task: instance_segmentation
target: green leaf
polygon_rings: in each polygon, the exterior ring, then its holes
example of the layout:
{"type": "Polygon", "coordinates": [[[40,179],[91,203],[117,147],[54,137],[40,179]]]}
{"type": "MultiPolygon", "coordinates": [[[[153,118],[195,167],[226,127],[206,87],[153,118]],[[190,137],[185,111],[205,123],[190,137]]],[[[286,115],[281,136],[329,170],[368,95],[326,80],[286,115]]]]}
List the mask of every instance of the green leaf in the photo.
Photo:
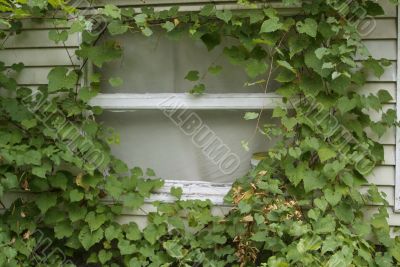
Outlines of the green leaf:
{"type": "Polygon", "coordinates": [[[143,231],[144,238],[152,245],[154,245],[157,241],[160,236],[165,232],[165,229],[161,229],[163,228],[160,226],[158,227],[153,224],[149,224],[143,231]]]}
{"type": "Polygon", "coordinates": [[[214,75],[216,75],[220,74],[220,73],[222,70],[223,69],[222,66],[218,65],[213,65],[215,66],[211,66],[208,68],[208,72],[214,75]]]}
{"type": "Polygon", "coordinates": [[[50,30],[48,34],[49,35],[49,39],[53,41],[58,44],[60,42],[66,42],[68,39],[68,32],[65,30],[50,30]]]}
{"type": "Polygon", "coordinates": [[[291,65],[291,64],[286,61],[278,60],[277,59],[277,64],[282,67],[283,67],[296,74],[297,72],[291,65]]]}
{"type": "Polygon", "coordinates": [[[314,19],[308,18],[306,18],[303,23],[302,21],[297,22],[296,27],[298,32],[300,33],[304,33],[312,37],[316,37],[318,28],[318,24],[317,23],[314,19]]]}
{"type": "Polygon", "coordinates": [[[318,175],[318,172],[308,172],[308,175],[303,178],[304,186],[304,188],[306,192],[310,192],[316,189],[321,189],[326,185],[326,181],[324,177],[318,175]]]}
{"type": "Polygon", "coordinates": [[[229,23],[230,19],[231,21],[232,16],[232,12],[229,10],[217,10],[216,13],[216,17],[222,20],[226,23],[229,23]]]}
{"type": "Polygon", "coordinates": [[[121,255],[132,255],[137,249],[134,243],[133,245],[130,241],[122,239],[123,240],[119,239],[121,240],[118,240],[118,248],[120,251],[121,255]]]}
{"type": "Polygon", "coordinates": [[[115,21],[115,20],[108,24],[107,28],[110,34],[113,35],[119,35],[124,33],[127,32],[128,28],[128,26],[123,24],[119,21],[115,21]]]}
{"type": "Polygon", "coordinates": [[[190,71],[189,71],[185,77],[185,79],[191,81],[195,81],[199,80],[199,72],[194,70],[190,71]]]}
{"type": "Polygon", "coordinates": [[[109,79],[109,82],[112,87],[121,87],[119,86],[123,85],[123,80],[119,77],[113,77],[109,79]]]}
{"type": "Polygon", "coordinates": [[[74,189],[70,191],[69,194],[71,202],[77,202],[83,199],[84,195],[85,194],[81,192],[77,189],[74,189]]]}
{"type": "Polygon", "coordinates": [[[381,103],[386,103],[392,100],[393,100],[393,98],[387,90],[384,90],[382,89],[378,91],[378,97],[381,103]]]}
{"type": "Polygon", "coordinates": [[[245,68],[246,72],[250,78],[254,78],[265,73],[266,72],[268,68],[267,64],[263,61],[254,59],[247,60],[245,68]]]}
{"type": "Polygon", "coordinates": [[[163,28],[168,32],[172,31],[175,27],[175,24],[174,23],[170,21],[165,21],[167,22],[163,23],[161,27],[163,28]]]}
{"type": "Polygon", "coordinates": [[[201,9],[199,14],[202,16],[210,16],[214,14],[216,9],[214,4],[208,4],[204,5],[202,9],[201,9]]]}
{"type": "Polygon", "coordinates": [[[132,222],[127,226],[126,233],[126,238],[130,240],[135,241],[140,240],[142,237],[141,232],[137,224],[133,222],[132,222]]]}
{"type": "Polygon", "coordinates": [[[93,232],[92,233],[87,225],[85,225],[79,233],[78,238],[82,245],[85,250],[89,250],[91,247],[99,242],[100,242],[103,237],[103,229],[100,228],[93,232]]]}
{"type": "Polygon", "coordinates": [[[256,232],[256,233],[252,235],[250,239],[257,242],[264,242],[266,241],[268,236],[268,232],[260,231],[256,232]]]}
{"type": "Polygon", "coordinates": [[[247,213],[251,211],[252,207],[250,204],[245,201],[240,201],[238,205],[238,210],[239,208],[240,213],[243,213],[241,214],[247,213]]]}
{"type": "Polygon", "coordinates": [[[316,234],[322,234],[331,233],[335,231],[336,225],[334,217],[331,215],[327,215],[326,217],[322,218],[321,218],[313,223],[313,229],[316,234]]]}
{"type": "Polygon", "coordinates": [[[171,257],[175,258],[180,259],[184,257],[183,248],[183,246],[178,243],[178,242],[174,240],[170,240],[163,243],[163,247],[171,257]]]}
{"type": "Polygon", "coordinates": [[[107,251],[103,249],[101,250],[100,251],[98,255],[99,260],[101,264],[104,264],[109,261],[112,257],[112,253],[111,251],[107,251]]]}
{"type": "Polygon", "coordinates": [[[282,28],[283,24],[280,22],[278,17],[273,17],[269,19],[264,21],[261,27],[260,32],[261,33],[267,33],[274,32],[282,28]]]}
{"type": "Polygon", "coordinates": [[[80,49],[76,51],[76,53],[79,57],[83,58],[87,58],[93,62],[97,67],[102,67],[103,64],[111,61],[121,57],[122,53],[122,51],[120,47],[116,42],[109,41],[104,43],[103,44],[94,46],[82,45],[80,49]]]}
{"type": "Polygon", "coordinates": [[[101,13],[112,18],[117,19],[121,19],[121,11],[117,6],[110,4],[108,4],[104,6],[104,9],[101,9],[101,13]]]}
{"type": "Polygon", "coordinates": [[[77,203],[72,203],[74,204],[69,205],[68,210],[68,214],[71,221],[74,222],[84,219],[87,213],[87,208],[83,206],[78,206],[77,203]]]}
{"type": "Polygon", "coordinates": [[[326,162],[328,160],[333,158],[337,156],[337,153],[328,147],[326,146],[324,146],[318,149],[318,155],[321,161],[322,162],[326,162]]]}
{"type": "Polygon", "coordinates": [[[49,92],[54,92],[59,91],[63,89],[71,89],[75,88],[78,79],[78,75],[73,70],[69,71],[66,67],[55,67],[57,68],[52,69],[48,75],[49,85],[48,83],[48,88],[49,92]]]}
{"type": "Polygon", "coordinates": [[[106,217],[105,214],[97,214],[93,211],[91,211],[86,215],[85,220],[88,224],[89,227],[92,232],[96,230],[102,226],[105,222],[106,221],[106,217]]]}
{"type": "Polygon", "coordinates": [[[209,52],[221,43],[221,35],[217,32],[213,32],[211,33],[207,33],[202,36],[201,39],[206,46],[209,52]]]}
{"type": "Polygon", "coordinates": [[[57,202],[57,195],[53,194],[41,194],[36,198],[35,202],[42,214],[46,213],[46,211],[50,208],[55,206],[57,202]]]}
{"type": "Polygon", "coordinates": [[[123,198],[124,204],[125,206],[133,209],[137,209],[141,207],[144,203],[144,197],[140,195],[137,193],[127,193],[123,198]]]}
{"type": "Polygon", "coordinates": [[[69,221],[65,221],[63,222],[58,224],[54,226],[54,230],[55,236],[57,239],[61,239],[65,237],[69,237],[72,236],[73,232],[73,229],[70,222],[69,221]]]}
{"type": "Polygon", "coordinates": [[[89,87],[83,87],[79,90],[78,95],[79,99],[85,102],[89,101],[91,98],[95,97],[98,93],[98,92],[89,87]]]}
{"type": "Polygon", "coordinates": [[[105,237],[108,241],[112,241],[114,239],[120,239],[120,238],[122,235],[122,231],[120,227],[118,226],[110,225],[105,231],[104,233],[105,237]]]}
{"type": "Polygon", "coordinates": [[[247,120],[253,120],[258,118],[259,117],[259,113],[253,112],[246,112],[244,116],[244,119],[247,120]]]}
{"type": "Polygon", "coordinates": [[[189,92],[191,94],[203,94],[205,90],[206,89],[204,84],[198,84],[194,86],[189,92]]]}
{"type": "Polygon", "coordinates": [[[180,199],[182,195],[183,191],[181,187],[171,187],[170,191],[171,195],[177,198],[178,199],[180,199]]]}
{"type": "Polygon", "coordinates": [[[345,114],[350,111],[354,109],[357,105],[357,100],[353,98],[351,99],[350,99],[347,97],[344,96],[340,98],[336,101],[338,102],[337,105],[338,108],[342,114],[345,114]]]}

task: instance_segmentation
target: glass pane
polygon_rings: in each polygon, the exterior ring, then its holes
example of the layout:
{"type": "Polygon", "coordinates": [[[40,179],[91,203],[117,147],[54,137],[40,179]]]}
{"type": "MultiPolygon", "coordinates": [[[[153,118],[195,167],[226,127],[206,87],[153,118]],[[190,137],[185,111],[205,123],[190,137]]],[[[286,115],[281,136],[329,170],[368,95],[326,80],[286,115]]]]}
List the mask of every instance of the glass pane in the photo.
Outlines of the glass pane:
{"type": "MultiPolygon", "coordinates": [[[[223,53],[223,47],[234,45],[233,41],[225,40],[222,45],[209,52],[201,40],[197,41],[187,38],[188,37],[178,40],[171,40],[163,34],[156,33],[150,37],[145,37],[140,34],[127,34],[111,38],[117,41],[123,48],[123,54],[120,60],[113,61],[112,63],[105,64],[101,71],[104,75],[101,86],[103,93],[179,93],[188,92],[196,83],[185,80],[186,73],[191,70],[199,71],[200,80],[198,82],[206,85],[206,93],[264,93],[264,87],[261,83],[250,86],[245,85],[249,80],[242,66],[232,65],[223,53]],[[111,77],[119,77],[124,80],[124,84],[117,88],[112,88],[107,81],[111,77]],[[217,75],[213,75],[207,71],[210,66],[222,66],[222,71],[217,75]]],[[[271,82],[270,88],[277,88],[275,82],[271,82]]],[[[107,36],[102,39],[108,40],[107,36]]],[[[269,92],[274,91],[269,88],[269,92]]]]}
{"type": "MultiPolygon", "coordinates": [[[[130,167],[138,166],[144,168],[153,168],[159,176],[164,179],[189,180],[198,180],[214,182],[231,182],[243,175],[249,170],[251,158],[254,152],[266,151],[269,142],[256,130],[256,120],[247,121],[243,119],[243,111],[201,111],[179,110],[172,114],[165,113],[160,110],[130,112],[105,112],[100,118],[105,124],[114,128],[120,135],[120,145],[112,145],[112,150],[115,155],[127,162],[130,167]],[[241,140],[247,140],[251,139],[248,152],[242,147],[241,140]]],[[[261,123],[270,120],[270,114],[266,113],[261,123]]]]}

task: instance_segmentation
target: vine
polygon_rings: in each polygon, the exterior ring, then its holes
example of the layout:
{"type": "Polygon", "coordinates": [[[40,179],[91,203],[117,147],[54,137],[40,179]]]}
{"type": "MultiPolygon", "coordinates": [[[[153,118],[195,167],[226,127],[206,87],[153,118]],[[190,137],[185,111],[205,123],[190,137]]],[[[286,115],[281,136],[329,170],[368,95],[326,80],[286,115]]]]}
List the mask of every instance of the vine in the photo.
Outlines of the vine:
{"type": "MultiPolygon", "coordinates": [[[[65,67],[55,67],[48,73],[48,85],[32,88],[18,85],[16,76],[25,69],[22,63],[0,64],[0,194],[4,211],[0,218],[0,266],[239,266],[398,266],[400,261],[400,244],[398,238],[392,238],[388,222],[388,204],[376,186],[371,186],[367,194],[362,194],[358,189],[367,182],[366,177],[383,159],[383,147],[368,132],[381,136],[392,126],[397,126],[395,111],[381,109],[392,98],[385,89],[369,96],[359,92],[369,75],[381,76],[390,62],[384,59],[374,59],[367,53],[357,29],[357,24],[367,16],[383,15],[383,8],[373,1],[365,0],[344,1],[338,0],[312,1],[282,0],[285,5],[302,4],[294,16],[283,16],[267,2],[239,1],[244,10],[218,10],[214,4],[207,4],[198,12],[180,12],[178,5],[162,12],[146,6],[141,9],[123,8],[110,4],[98,9],[92,7],[87,14],[61,0],[8,1],[0,1],[3,46],[9,37],[20,33],[28,19],[50,21],[56,29],[48,31],[50,40],[65,44],[71,34],[82,33],[82,43],[76,53],[85,64],[71,70],[65,67]],[[224,217],[213,215],[211,201],[181,200],[182,189],[172,188],[171,193],[177,200],[172,203],[153,202],[156,211],[147,214],[148,225],[141,230],[135,222],[121,225],[116,222],[126,209],[139,210],[150,193],[164,185],[151,169],[144,172],[138,167],[132,169],[111,154],[108,146],[117,138],[95,119],[102,109],[88,105],[88,101],[99,93],[101,76],[97,73],[84,78],[84,68],[90,62],[100,68],[106,63],[119,58],[123,48],[115,41],[97,42],[105,31],[112,36],[134,33],[150,37],[156,29],[175,39],[185,36],[202,41],[210,51],[220,45],[224,37],[235,38],[239,43],[224,48],[224,55],[233,63],[243,67],[249,77],[249,84],[262,84],[267,92],[272,78],[281,83],[276,92],[283,97],[284,105],[273,110],[273,117],[280,121],[276,124],[259,125],[262,111],[245,113],[245,119],[258,119],[258,127],[266,137],[279,137],[279,142],[263,156],[258,166],[235,182],[225,201],[233,207],[224,217]],[[370,219],[365,218],[366,204],[371,203],[380,204],[370,219]],[[373,121],[369,115],[371,111],[381,112],[380,121],[373,121]],[[82,86],[81,79],[87,79],[88,83],[82,86]],[[356,55],[364,58],[356,61],[356,55]]],[[[197,72],[190,71],[186,78],[194,83],[192,93],[201,94],[206,88],[197,72]]],[[[220,66],[212,66],[207,70],[215,74],[221,73],[220,66]]],[[[115,78],[109,81],[115,86],[121,83],[121,79],[115,78]]]]}

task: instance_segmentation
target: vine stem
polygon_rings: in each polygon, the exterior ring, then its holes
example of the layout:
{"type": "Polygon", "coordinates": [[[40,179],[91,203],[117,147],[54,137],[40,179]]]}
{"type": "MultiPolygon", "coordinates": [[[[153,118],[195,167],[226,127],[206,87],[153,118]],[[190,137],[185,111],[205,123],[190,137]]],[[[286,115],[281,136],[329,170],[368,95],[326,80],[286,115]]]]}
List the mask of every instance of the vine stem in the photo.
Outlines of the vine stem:
{"type": "MultiPolygon", "coordinates": [[[[271,57],[271,61],[269,67],[269,71],[268,75],[264,89],[264,95],[266,95],[270,82],[272,76],[273,70],[273,65],[275,58],[276,51],[273,51],[271,57]]],[[[252,135],[249,139],[248,142],[251,142],[254,138],[256,135],[260,125],[261,119],[264,109],[261,109],[258,117],[255,129],[252,135]]],[[[273,47],[276,49],[280,47],[282,43],[285,38],[287,33],[285,33],[282,37],[277,46],[273,47]]]]}

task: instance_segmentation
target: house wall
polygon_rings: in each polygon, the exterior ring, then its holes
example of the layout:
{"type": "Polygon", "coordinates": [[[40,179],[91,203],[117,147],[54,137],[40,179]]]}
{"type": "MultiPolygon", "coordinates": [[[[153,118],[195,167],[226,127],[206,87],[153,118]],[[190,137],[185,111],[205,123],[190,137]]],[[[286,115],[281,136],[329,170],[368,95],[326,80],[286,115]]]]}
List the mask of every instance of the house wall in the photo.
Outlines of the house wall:
{"type": "MultiPolygon", "coordinates": [[[[24,24],[23,31],[20,35],[11,37],[5,43],[6,49],[0,51],[0,58],[8,65],[21,61],[27,66],[17,78],[19,84],[32,87],[47,83],[47,74],[53,66],[64,66],[69,67],[78,66],[82,63],[75,57],[74,50],[79,46],[79,35],[72,35],[65,44],[56,44],[48,39],[48,30],[56,27],[52,22],[38,23],[26,20],[24,24]]],[[[361,90],[366,94],[377,92],[381,89],[387,89],[396,100],[397,60],[397,39],[398,35],[397,28],[397,9],[386,0],[381,1],[385,7],[386,14],[376,19],[376,27],[370,34],[364,37],[364,41],[374,57],[386,57],[393,62],[392,66],[388,67],[381,78],[369,77],[367,85],[361,90]]],[[[368,178],[369,182],[378,185],[380,190],[386,193],[388,201],[391,207],[389,208],[390,216],[389,223],[393,226],[400,226],[400,215],[393,212],[395,201],[395,130],[391,129],[388,133],[379,140],[384,145],[385,155],[385,160],[368,178]]],[[[196,4],[210,2],[205,0],[147,0],[147,4],[167,5],[173,3],[185,3],[186,9],[195,9],[200,7],[196,4]]],[[[127,210],[125,216],[121,217],[120,222],[126,222],[134,219],[139,222],[145,223],[145,212],[135,213],[127,210]]],[[[220,201],[225,189],[221,185],[218,190],[210,189],[207,184],[202,187],[207,192],[211,192],[209,198],[220,201]]],[[[143,5],[141,0],[130,1],[116,0],[114,2],[124,5],[143,5]]],[[[386,103],[386,108],[395,108],[396,102],[386,103]]],[[[235,1],[219,1],[231,6],[235,1]]],[[[227,209],[217,207],[215,211],[219,213],[227,209]]],[[[150,211],[152,206],[146,205],[143,210],[150,211]]],[[[372,205],[368,207],[371,211],[377,209],[372,205]]],[[[195,185],[191,184],[191,193],[195,189],[195,185]]],[[[204,196],[195,194],[191,196],[199,197],[204,196]]],[[[159,194],[165,196],[167,191],[159,194]]],[[[367,184],[362,190],[367,190],[367,184]]],[[[187,196],[191,197],[189,189],[187,196]]],[[[290,12],[287,8],[285,12],[290,12]]]]}

